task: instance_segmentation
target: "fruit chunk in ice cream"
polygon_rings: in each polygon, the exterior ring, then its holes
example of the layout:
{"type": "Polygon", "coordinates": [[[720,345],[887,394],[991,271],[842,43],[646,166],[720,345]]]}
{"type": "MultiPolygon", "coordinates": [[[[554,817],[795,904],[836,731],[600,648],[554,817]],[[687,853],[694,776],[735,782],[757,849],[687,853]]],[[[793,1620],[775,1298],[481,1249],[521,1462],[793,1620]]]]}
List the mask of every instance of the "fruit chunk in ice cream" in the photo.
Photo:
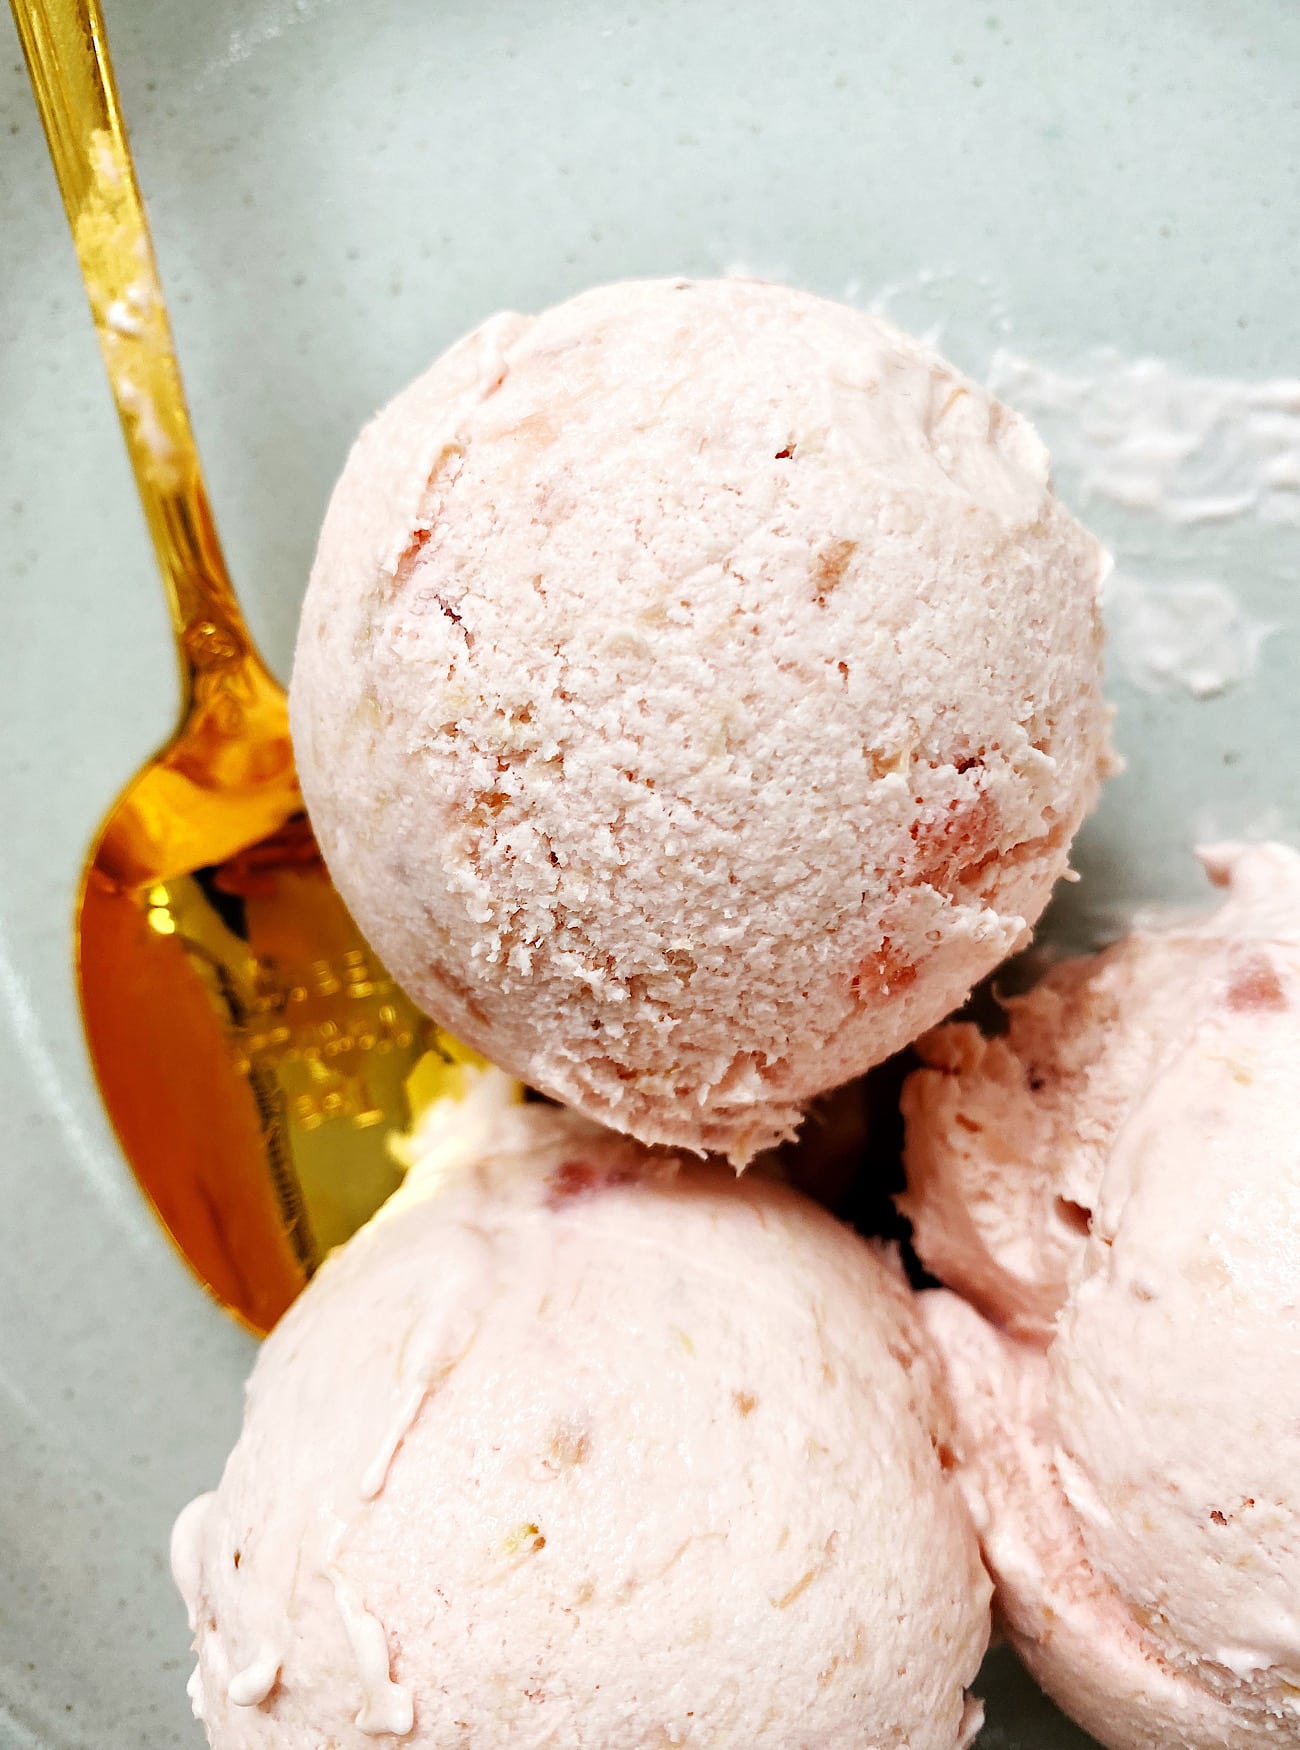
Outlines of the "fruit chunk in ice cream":
{"type": "Polygon", "coordinates": [[[920,1045],[926,1063],[905,1088],[910,1209],[925,1262],[960,1293],[922,1297],[958,1409],[958,1460],[1009,1634],[1048,1693],[1112,1750],[1300,1745],[1300,906],[1300,854],[1279,846],[1231,846],[1204,855],[1212,877],[1229,889],[1223,908],[1199,923],[1132,936],[1096,957],[1064,963],[1010,1010],[1007,1035],[986,1040],[965,1024],[943,1028],[920,1045]]]}
{"type": "Polygon", "coordinates": [[[979,1707],[967,1697],[988,1637],[988,1586],[963,1500],[940,1462],[949,1419],[910,1293],[891,1262],[805,1200],[767,1180],[657,1157],[566,1112],[535,1106],[495,1109],[469,1107],[395,1200],[323,1269],[263,1347],[250,1383],[244,1428],[216,1492],[193,1503],[177,1522],[172,1559],[197,1637],[198,1667],[190,1690],[215,1750],[327,1744],[357,1750],[386,1733],[413,1747],[507,1744],[625,1750],[698,1743],[840,1750],[853,1743],[953,1750],[974,1734],[979,1707]]]}
{"type": "Polygon", "coordinates": [[[1107,759],[1097,598],[1105,557],[1052,494],[1046,452],[1028,425],[926,347],[869,315],[778,286],[731,280],[639,282],[596,289],[537,317],[498,316],[455,346],[362,432],[331,500],[303,612],[291,691],[295,747],[314,827],[335,881],[374,946],[412,996],[467,1043],[570,1106],[643,1140],[746,1159],[791,1131],[808,1099],[880,1060],[948,1012],[1021,938],[1046,901],[1107,759]]]}

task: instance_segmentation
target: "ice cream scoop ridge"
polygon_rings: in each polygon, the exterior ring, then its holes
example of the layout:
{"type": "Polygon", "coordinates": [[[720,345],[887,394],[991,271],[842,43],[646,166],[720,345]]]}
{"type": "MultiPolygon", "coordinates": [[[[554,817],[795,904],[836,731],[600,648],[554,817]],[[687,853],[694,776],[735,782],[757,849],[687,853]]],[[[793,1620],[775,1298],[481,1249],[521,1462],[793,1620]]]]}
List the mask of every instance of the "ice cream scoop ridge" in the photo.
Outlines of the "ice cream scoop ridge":
{"type": "Polygon", "coordinates": [[[1234,1750],[1300,1744],[1300,1130],[1300,854],[1281,846],[1233,846],[1204,854],[1209,874],[1229,891],[1223,907],[1201,921],[1133,935],[1092,959],[1063,963],[1011,1007],[1006,1035],[985,1040],[968,1026],[946,1026],[920,1044],[926,1065],[905,1088],[910,1211],[922,1257],[957,1292],[922,1297],[958,1412],[957,1460],[1011,1637],[1044,1687],[1104,1744],[1120,1750],[1176,1745],[1234,1750]]]}
{"type": "Polygon", "coordinates": [[[295,745],[313,825],[334,877],[366,934],[413,997],[489,1058],[579,1110],[645,1141],[748,1159],[792,1130],[807,1099],[879,1060],[944,1014],[1019,941],[1046,901],[1107,760],[1097,595],[1105,556],[1053,497],[1046,455],[1029,427],[932,352],[874,318],[792,290],[749,282],[660,281],[599,288],[535,318],[501,316],[451,349],[361,434],[328,509],[301,623],[291,695],[295,745]]]}
{"type": "Polygon", "coordinates": [[[966,1509],[938,1454],[952,1430],[910,1293],[892,1263],[786,1188],[651,1154],[564,1111],[500,1103],[488,1088],[466,1149],[426,1125],[438,1162],[325,1267],[263,1348],[249,1386],[244,1429],[218,1488],[180,1515],[172,1555],[199,1651],[191,1693],[215,1750],[328,1744],[358,1750],[379,1736],[426,1748],[477,1743],[621,1750],[708,1743],[836,1750],[850,1743],[906,1743],[915,1750],[955,1750],[973,1737],[980,1711],[968,1694],[988,1637],[988,1590],[966,1509]]]}

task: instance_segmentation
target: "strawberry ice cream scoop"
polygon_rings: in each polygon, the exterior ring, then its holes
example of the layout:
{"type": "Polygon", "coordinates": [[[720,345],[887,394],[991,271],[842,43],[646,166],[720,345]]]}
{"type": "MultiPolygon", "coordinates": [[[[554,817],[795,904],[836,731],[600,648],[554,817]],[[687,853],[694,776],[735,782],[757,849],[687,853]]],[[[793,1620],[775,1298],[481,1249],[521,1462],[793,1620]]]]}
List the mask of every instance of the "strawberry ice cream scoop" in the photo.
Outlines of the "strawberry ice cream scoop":
{"type": "Polygon", "coordinates": [[[911,1295],[891,1262],[786,1188],[648,1154],[570,1114],[534,1106],[496,1113],[442,1147],[417,1181],[322,1270],[263,1348],[249,1386],[244,1428],[217,1489],[181,1514],[172,1553],[199,1652],[191,1693],[214,1750],[363,1750],[377,1739],[418,1748],[513,1745],[522,1750],[658,1750],[665,1745],[827,1750],[870,1744],[953,1750],[973,1737],[980,1711],[967,1695],[989,1636],[988,1587],[965,1506],[937,1453],[952,1431],[911,1295]]]}
{"type": "Polygon", "coordinates": [[[1094,958],[1062,965],[1012,1008],[1006,1037],[984,1040],[966,1026],[943,1028],[920,1046],[927,1063],[905,1089],[910,1206],[924,1259],[960,1293],[922,1297],[958,1412],[957,1458],[1010,1635],[1046,1690],[1111,1750],[1247,1750],[1300,1745],[1300,890],[1300,854],[1278,846],[1227,846],[1204,855],[1212,877],[1229,889],[1223,909],[1199,923],[1130,938],[1094,958]]]}
{"type": "Polygon", "coordinates": [[[647,1142],[728,1153],[738,1164],[791,1132],[807,1099],[878,1061],[948,1012],[1019,940],[1045,904],[1106,761],[1098,605],[1103,553],[1053,497],[1046,452],[1028,426],[927,348],[872,317],[783,287],[734,281],[625,283],[589,292],[538,317],[499,316],[455,346],[362,432],[332,497],[303,611],[291,690],[295,746],[314,828],[335,880],[375,948],[415,999],[471,1046],[574,1108],[647,1142]]]}

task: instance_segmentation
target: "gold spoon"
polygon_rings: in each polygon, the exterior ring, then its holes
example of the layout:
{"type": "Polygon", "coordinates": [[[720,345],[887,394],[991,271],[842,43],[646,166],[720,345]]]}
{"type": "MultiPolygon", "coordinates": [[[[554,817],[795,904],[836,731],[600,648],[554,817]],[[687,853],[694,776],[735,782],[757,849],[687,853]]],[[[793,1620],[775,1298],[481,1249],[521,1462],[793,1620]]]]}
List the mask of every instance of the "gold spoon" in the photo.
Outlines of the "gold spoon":
{"type": "Polygon", "coordinates": [[[329,881],[306,819],[294,770],[285,695],[260,656],[238,607],[216,536],[114,82],[98,0],[11,0],[170,610],[181,667],[181,719],[170,741],[129,783],[106,818],[87,860],[76,921],[79,992],[89,1047],[104,1102],[138,1180],[181,1253],[218,1300],[254,1330],[268,1330],[332,1247],[346,1239],[401,1181],[387,1141],[430,1096],[457,1092],[467,1054],[416,1011],[378,965],[329,881]]]}

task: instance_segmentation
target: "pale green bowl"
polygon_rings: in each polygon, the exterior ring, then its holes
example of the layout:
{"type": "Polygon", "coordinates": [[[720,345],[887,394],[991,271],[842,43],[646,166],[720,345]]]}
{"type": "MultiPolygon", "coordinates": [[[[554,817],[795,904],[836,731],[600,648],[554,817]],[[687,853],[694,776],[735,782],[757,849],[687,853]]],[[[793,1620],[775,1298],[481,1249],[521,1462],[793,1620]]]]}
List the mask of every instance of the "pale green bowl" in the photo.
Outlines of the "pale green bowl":
{"type": "MultiPolygon", "coordinates": [[[[1295,299],[1300,277],[1300,9],[1281,0],[390,0],[108,0],[117,62],[218,517],[256,629],[283,669],[325,496],[359,422],[458,333],[498,306],[535,309],[594,281],[639,274],[719,272],[735,264],[865,300],[894,285],[893,313],[916,327],[944,320],[947,349],[980,372],[997,342],[1050,366],[1103,344],[1171,359],[1185,372],[1255,379],[1300,371],[1295,299]]],[[[186,1704],[187,1632],[166,1571],[166,1535],[178,1504],[213,1481],[236,1427],[251,1345],[203,1298],[154,1226],[108,1133],[86,1070],[71,977],[69,924],[81,856],[101,809],[171,723],[173,672],[159,593],[42,142],[6,19],[0,85],[0,549],[7,609],[0,646],[5,830],[0,843],[0,1096],[10,1129],[0,1233],[0,1749],[168,1750],[201,1742],[186,1704]]],[[[1132,905],[1196,892],[1189,845],[1198,833],[1271,829],[1300,842],[1297,526],[1253,516],[1179,530],[1082,496],[1080,471],[1062,468],[1061,487],[1145,576],[1217,578],[1273,633],[1249,679],[1210,702],[1114,687],[1128,775],[1114,784],[1078,852],[1084,878],[1055,926],[1083,936],[1110,929],[1132,905]]],[[[989,1663],[986,1745],[1056,1750],[1083,1743],[1001,1653],[989,1663]]]]}

